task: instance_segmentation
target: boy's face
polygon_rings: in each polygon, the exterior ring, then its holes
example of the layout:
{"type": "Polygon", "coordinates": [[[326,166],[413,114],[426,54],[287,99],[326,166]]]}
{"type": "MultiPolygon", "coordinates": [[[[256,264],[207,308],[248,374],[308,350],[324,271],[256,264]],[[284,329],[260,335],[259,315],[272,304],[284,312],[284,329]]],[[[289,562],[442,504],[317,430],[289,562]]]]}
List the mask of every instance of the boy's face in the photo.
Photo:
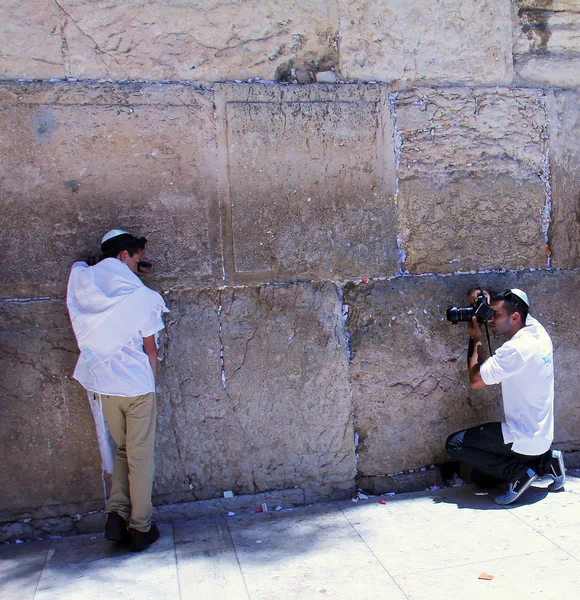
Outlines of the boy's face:
{"type": "Polygon", "coordinates": [[[128,251],[124,250],[119,255],[117,258],[126,264],[130,269],[133,273],[137,274],[138,270],[137,263],[142,259],[143,255],[143,250],[139,250],[132,255],[134,256],[130,256],[128,251]]]}

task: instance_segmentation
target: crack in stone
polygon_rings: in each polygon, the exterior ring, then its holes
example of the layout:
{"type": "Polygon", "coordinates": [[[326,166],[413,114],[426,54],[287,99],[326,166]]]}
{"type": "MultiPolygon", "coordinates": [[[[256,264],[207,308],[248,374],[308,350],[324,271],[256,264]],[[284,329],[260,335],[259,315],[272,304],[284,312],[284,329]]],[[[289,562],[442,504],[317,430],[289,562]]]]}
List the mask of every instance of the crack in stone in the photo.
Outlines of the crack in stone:
{"type": "MultiPolygon", "coordinates": [[[[93,51],[108,71],[109,65],[105,62],[101,56],[103,54],[107,56],[116,63],[123,72],[127,79],[132,79],[127,72],[114,55],[110,54],[110,51],[102,49],[98,43],[93,37],[83,30],[77,22],[61,5],[58,0],[53,0],[58,8],[74,25],[81,34],[92,42],[94,46],[93,51]]],[[[66,44],[67,52],[67,59],[68,57],[68,44],[64,32],[65,24],[61,28],[61,36],[64,44],[66,44]]],[[[67,76],[71,77],[70,69],[70,65],[69,63],[67,76]]]]}
{"type": "Polygon", "coordinates": [[[243,357],[241,362],[239,366],[235,370],[226,380],[227,381],[231,380],[236,374],[244,365],[248,350],[249,343],[253,340],[255,336],[259,326],[256,326],[253,331],[250,337],[246,339],[243,357]]]}

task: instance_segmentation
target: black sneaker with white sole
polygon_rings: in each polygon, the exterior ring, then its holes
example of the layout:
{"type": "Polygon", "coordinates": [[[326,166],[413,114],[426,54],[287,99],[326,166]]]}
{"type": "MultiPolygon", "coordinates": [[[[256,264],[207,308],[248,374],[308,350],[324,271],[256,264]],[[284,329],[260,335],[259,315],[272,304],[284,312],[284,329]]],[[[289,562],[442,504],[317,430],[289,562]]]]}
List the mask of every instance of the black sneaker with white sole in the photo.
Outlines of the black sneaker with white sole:
{"type": "Polygon", "coordinates": [[[551,466],[549,474],[553,477],[554,481],[548,486],[548,490],[552,492],[563,489],[566,481],[565,469],[562,452],[558,450],[552,450],[551,466]]]}
{"type": "Polygon", "coordinates": [[[538,477],[534,471],[528,468],[526,473],[524,476],[513,482],[509,483],[508,491],[504,494],[495,498],[494,502],[501,505],[507,505],[516,501],[531,485],[538,477]]]}

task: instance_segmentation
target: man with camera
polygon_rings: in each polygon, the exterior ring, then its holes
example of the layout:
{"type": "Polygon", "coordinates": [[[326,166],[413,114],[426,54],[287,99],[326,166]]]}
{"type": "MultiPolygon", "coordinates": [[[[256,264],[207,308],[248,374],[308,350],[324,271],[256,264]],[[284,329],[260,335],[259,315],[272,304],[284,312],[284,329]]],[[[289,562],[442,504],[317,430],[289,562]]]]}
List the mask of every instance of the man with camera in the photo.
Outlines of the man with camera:
{"type": "MultiPolygon", "coordinates": [[[[109,431],[117,447],[114,456],[111,493],[106,508],[107,517],[105,536],[108,540],[128,543],[131,551],[143,551],[159,538],[159,530],[151,520],[153,509],[151,499],[154,470],[154,447],[156,412],[155,381],[157,362],[157,333],[165,327],[160,315],[167,310],[161,295],[143,285],[137,274],[152,266],[141,260],[147,239],[137,238],[122,230],[111,230],[103,237],[101,247],[103,260],[90,266],[84,262],[75,262],[72,267],[67,288],[67,305],[76,339],[81,352],[73,376],[88,392],[98,431],[109,431]]],[[[106,455],[99,438],[104,465],[106,455]]]]}
{"type": "Polygon", "coordinates": [[[565,482],[565,470],[561,451],[550,449],[553,438],[554,422],[553,415],[554,383],[551,339],[541,324],[528,314],[529,302],[527,294],[519,289],[512,289],[491,296],[491,304],[484,290],[476,290],[475,316],[469,319],[467,328],[470,338],[468,353],[469,382],[472,389],[479,389],[501,382],[505,422],[488,423],[454,433],[447,438],[446,449],[451,457],[473,467],[472,478],[474,482],[486,487],[508,482],[508,491],[494,499],[500,505],[510,504],[518,499],[537,478],[549,474],[555,479],[548,488],[551,492],[563,489],[565,482]],[[488,321],[494,336],[503,336],[508,339],[492,356],[484,360],[480,322],[488,321]]]}

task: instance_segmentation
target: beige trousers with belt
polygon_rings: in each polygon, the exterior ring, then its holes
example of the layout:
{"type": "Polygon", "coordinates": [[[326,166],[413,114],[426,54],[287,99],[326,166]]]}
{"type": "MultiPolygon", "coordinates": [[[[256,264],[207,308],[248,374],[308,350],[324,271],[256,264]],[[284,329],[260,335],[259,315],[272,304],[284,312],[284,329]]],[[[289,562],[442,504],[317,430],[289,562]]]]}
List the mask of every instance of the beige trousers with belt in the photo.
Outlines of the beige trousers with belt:
{"type": "Polygon", "coordinates": [[[140,396],[128,397],[101,395],[103,413],[112,437],[117,446],[113,469],[111,494],[107,503],[106,512],[116,512],[126,520],[129,528],[145,532],[150,529],[153,509],[151,499],[154,471],[154,446],[156,415],[156,405],[155,394],[151,392],[140,396]]]}

